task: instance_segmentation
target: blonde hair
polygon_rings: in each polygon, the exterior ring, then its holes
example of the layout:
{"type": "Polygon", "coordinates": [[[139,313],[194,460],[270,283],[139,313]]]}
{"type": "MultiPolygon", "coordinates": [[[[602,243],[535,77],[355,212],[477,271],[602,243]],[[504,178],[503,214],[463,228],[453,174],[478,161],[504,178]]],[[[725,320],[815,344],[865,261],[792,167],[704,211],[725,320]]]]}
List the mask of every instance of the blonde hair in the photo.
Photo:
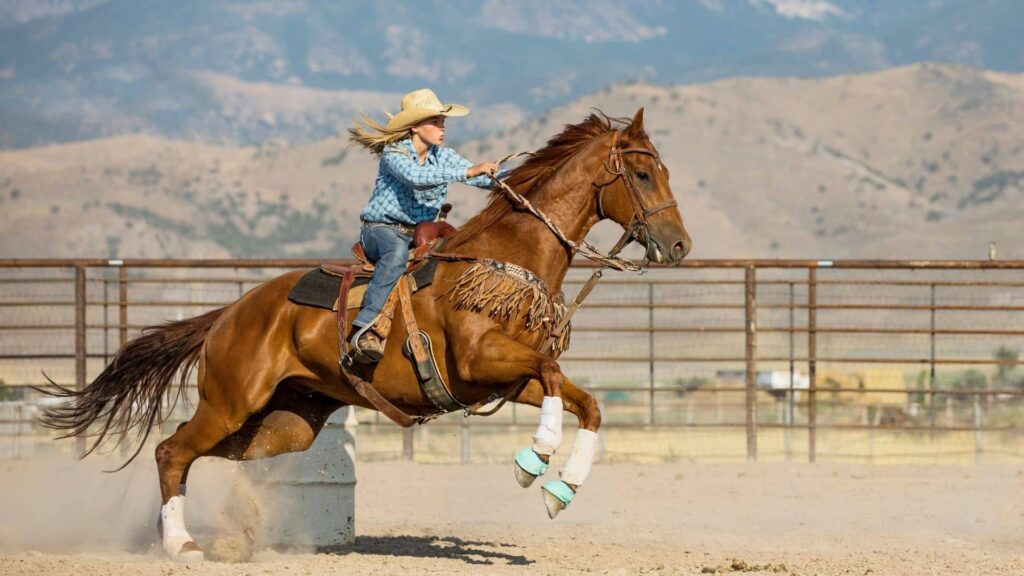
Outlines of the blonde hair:
{"type": "Polygon", "coordinates": [[[380,156],[387,147],[412,136],[411,126],[393,130],[389,130],[371,118],[365,113],[360,113],[358,117],[353,119],[353,125],[347,129],[350,143],[349,147],[357,145],[367,149],[376,156],[380,156]]]}

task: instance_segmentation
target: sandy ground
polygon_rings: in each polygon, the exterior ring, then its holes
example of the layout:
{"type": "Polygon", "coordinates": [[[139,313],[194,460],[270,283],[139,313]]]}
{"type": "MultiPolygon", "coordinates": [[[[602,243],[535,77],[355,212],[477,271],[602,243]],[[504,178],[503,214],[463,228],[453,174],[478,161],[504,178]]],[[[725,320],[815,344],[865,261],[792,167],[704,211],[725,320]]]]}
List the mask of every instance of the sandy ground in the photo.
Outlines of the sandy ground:
{"type": "MultiPolygon", "coordinates": [[[[569,509],[553,522],[546,517],[537,483],[525,491],[513,482],[511,465],[434,465],[398,462],[359,463],[355,543],[330,551],[295,553],[260,551],[246,564],[209,561],[201,565],[178,565],[163,559],[150,522],[157,510],[147,462],[120,475],[88,475],[68,481],[68,467],[55,469],[34,461],[0,463],[0,575],[205,574],[279,575],[284,574],[689,574],[714,573],[831,575],[1024,574],[1024,466],[977,466],[965,467],[808,464],[716,464],[596,465],[589,482],[569,509]]],[[[189,498],[226,483],[209,482],[206,488],[194,479],[189,498]]],[[[200,543],[212,553],[218,533],[208,533],[200,543]]],[[[219,535],[232,531],[221,525],[219,535]]]]}

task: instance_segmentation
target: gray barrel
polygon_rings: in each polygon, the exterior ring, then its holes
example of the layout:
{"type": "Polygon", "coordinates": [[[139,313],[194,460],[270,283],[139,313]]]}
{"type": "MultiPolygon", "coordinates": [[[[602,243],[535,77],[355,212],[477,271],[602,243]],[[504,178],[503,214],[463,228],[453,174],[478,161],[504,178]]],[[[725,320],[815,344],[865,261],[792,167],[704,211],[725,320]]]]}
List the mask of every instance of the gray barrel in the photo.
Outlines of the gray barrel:
{"type": "Polygon", "coordinates": [[[356,421],[353,408],[347,407],[335,412],[310,448],[304,452],[280,455],[272,458],[245,462],[243,467],[253,485],[268,497],[260,498],[255,540],[256,546],[280,549],[336,546],[354,542],[355,441],[356,421]]]}

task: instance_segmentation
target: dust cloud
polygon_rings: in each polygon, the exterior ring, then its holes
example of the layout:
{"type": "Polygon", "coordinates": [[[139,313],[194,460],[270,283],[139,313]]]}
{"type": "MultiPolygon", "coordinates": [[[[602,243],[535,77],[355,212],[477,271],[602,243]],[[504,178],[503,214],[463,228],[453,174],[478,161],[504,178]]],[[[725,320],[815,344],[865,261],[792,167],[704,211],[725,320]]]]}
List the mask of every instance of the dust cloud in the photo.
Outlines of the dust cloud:
{"type": "MultiPolygon", "coordinates": [[[[155,463],[150,456],[151,451],[146,450],[123,471],[107,473],[123,462],[115,457],[89,457],[80,461],[71,457],[51,456],[26,460],[0,461],[0,551],[93,552],[128,552],[163,556],[158,533],[158,517],[161,503],[155,463]]],[[[226,560],[243,560],[252,555],[252,536],[258,519],[257,492],[236,463],[215,459],[200,459],[192,468],[187,496],[186,521],[191,533],[211,544],[210,554],[226,560]]]]}

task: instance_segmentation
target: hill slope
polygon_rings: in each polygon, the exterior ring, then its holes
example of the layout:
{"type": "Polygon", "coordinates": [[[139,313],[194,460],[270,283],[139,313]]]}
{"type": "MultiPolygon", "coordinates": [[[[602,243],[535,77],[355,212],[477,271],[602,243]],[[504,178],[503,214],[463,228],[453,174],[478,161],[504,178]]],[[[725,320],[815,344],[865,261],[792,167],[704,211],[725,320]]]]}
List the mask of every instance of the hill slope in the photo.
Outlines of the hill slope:
{"type": "MultiPolygon", "coordinates": [[[[539,147],[565,123],[580,121],[594,106],[614,115],[627,115],[645,105],[648,130],[673,176],[671,181],[696,246],[692,257],[816,257],[984,258],[990,240],[998,242],[1000,257],[1024,258],[1019,226],[1024,216],[1024,76],[925,63],[871,74],[820,79],[738,78],[702,85],[663,87],[640,83],[612,86],[489,138],[452,143],[464,156],[477,161],[539,147]]],[[[297,146],[232,147],[170,141],[144,136],[125,137],[0,153],[0,254],[8,257],[69,256],[344,256],[354,237],[358,211],[366,201],[377,166],[367,153],[346,150],[340,137],[297,146]]],[[[482,208],[485,194],[459,185],[453,189],[457,223],[482,208]]],[[[601,225],[593,238],[609,244],[617,233],[613,226],[601,225]]],[[[458,140],[459,122],[451,123],[449,140],[458,140]]]]}

